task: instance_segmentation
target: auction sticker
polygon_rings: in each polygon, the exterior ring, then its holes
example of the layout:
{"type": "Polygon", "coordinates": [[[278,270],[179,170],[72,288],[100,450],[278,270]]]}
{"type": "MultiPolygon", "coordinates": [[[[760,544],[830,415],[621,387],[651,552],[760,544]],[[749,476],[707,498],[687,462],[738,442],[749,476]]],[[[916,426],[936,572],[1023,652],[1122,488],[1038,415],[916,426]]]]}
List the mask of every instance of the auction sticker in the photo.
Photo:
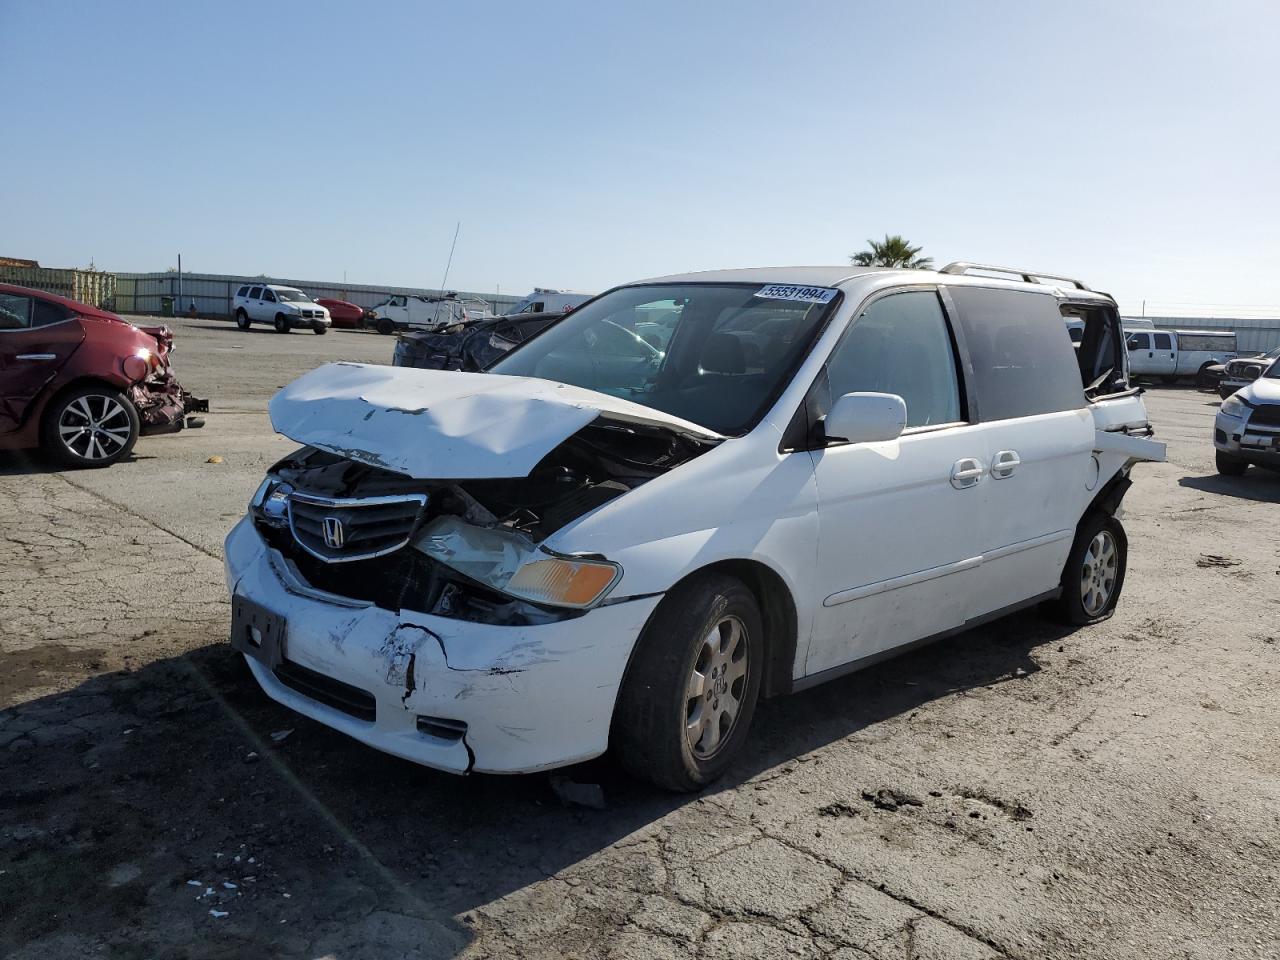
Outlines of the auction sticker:
{"type": "Polygon", "coordinates": [[[754,296],[759,298],[816,303],[828,303],[836,296],[838,291],[834,288],[781,284],[769,284],[756,291],[754,296]]]}

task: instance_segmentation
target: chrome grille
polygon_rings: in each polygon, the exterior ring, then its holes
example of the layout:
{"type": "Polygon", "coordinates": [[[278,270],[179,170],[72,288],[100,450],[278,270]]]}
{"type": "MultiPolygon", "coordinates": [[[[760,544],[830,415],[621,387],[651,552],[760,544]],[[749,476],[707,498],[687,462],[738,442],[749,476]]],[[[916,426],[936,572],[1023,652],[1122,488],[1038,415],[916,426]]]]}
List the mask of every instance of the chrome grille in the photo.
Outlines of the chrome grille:
{"type": "Polygon", "coordinates": [[[289,498],[290,527],[295,541],[307,552],[328,563],[340,563],[377,557],[400,549],[410,540],[424,511],[428,496],[419,494],[344,499],[323,497],[296,491],[289,498]]]}

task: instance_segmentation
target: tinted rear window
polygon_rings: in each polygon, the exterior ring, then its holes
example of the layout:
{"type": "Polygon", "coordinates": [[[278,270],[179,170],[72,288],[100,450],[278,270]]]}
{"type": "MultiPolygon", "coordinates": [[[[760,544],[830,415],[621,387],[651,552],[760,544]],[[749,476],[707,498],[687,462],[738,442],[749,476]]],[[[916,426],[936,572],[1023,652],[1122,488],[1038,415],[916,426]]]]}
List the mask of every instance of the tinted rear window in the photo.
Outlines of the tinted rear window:
{"type": "Polygon", "coordinates": [[[1075,353],[1055,298],[1050,295],[1012,290],[971,287],[950,287],[949,292],[958,309],[960,323],[972,363],[979,418],[986,422],[1082,408],[1086,404],[1075,353]]]}
{"type": "Polygon", "coordinates": [[[249,293],[249,297],[255,299],[261,299],[262,288],[256,286],[251,289],[249,293]]]}
{"type": "Polygon", "coordinates": [[[243,286],[237,291],[237,296],[244,297],[247,295],[249,288],[248,286],[243,286]]]}

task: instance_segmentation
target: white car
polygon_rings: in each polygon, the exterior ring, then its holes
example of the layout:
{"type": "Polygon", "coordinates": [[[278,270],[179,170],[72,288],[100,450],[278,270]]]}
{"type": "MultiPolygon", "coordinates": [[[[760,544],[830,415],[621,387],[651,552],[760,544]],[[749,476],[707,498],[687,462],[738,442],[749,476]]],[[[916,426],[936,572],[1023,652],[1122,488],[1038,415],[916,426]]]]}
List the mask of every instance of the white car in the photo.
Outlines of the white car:
{"type": "Polygon", "coordinates": [[[233,598],[232,641],[271,698],[376,748],[444,771],[518,773],[567,765],[613,750],[633,772],[672,789],[693,790],[717,778],[742,746],[758,699],[801,689],[1032,604],[1051,601],[1069,623],[1086,624],[1110,616],[1124,583],[1127,543],[1117,512],[1135,462],[1162,459],[1138,390],[1129,387],[1119,317],[1113,299],[1069,280],[1060,285],[983,277],[957,263],[937,272],[838,267],[755,269],[667,277],[613,289],[517,347],[483,374],[330,363],[289,384],[269,404],[274,429],[305,445],[272,468],[225,544],[226,579],[233,598]],[[672,321],[654,325],[655,345],[631,327],[658,314],[672,321]],[[1075,350],[1063,321],[1079,319],[1086,332],[1075,350]]]}
{"type": "Polygon", "coordinates": [[[1198,386],[1204,386],[1207,367],[1224,363],[1236,357],[1236,333],[1227,331],[1161,330],[1126,327],[1130,372],[1134,377],[1143,376],[1159,377],[1166,383],[1173,383],[1181,377],[1195,377],[1198,386]]]}
{"type": "Polygon", "coordinates": [[[271,284],[244,284],[239,287],[233,299],[232,314],[240,329],[248,330],[253,322],[270,323],[278,333],[287,333],[296,328],[307,328],[320,335],[326,334],[332,323],[329,311],[298,288],[271,284]]]}
{"type": "Polygon", "coordinates": [[[1242,476],[1250,464],[1280,470],[1280,360],[1276,360],[1257,378],[1222,401],[1215,419],[1214,442],[1216,453],[1216,466],[1219,473],[1231,476],[1242,476]]]}

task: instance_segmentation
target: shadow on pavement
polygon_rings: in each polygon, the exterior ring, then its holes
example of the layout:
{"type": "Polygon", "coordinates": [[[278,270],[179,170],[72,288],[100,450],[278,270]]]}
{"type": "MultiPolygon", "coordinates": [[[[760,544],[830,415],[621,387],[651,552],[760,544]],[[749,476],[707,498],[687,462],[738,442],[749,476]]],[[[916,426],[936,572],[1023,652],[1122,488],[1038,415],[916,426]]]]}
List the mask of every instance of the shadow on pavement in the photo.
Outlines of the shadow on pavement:
{"type": "Polygon", "coordinates": [[[1260,502],[1280,503],[1280,474],[1252,465],[1242,477],[1228,477],[1217,474],[1201,476],[1184,476],[1178,480],[1178,485],[1206,492],[1260,502]]]}
{"type": "MultiPolygon", "coordinates": [[[[113,955],[245,956],[378,956],[372,942],[399,923],[416,956],[454,956],[470,939],[469,927],[453,918],[582,862],[697,797],[665,793],[632,781],[603,759],[563,772],[575,781],[602,786],[606,809],[567,807],[558,800],[547,775],[457,778],[380,754],[275,704],[260,692],[240,658],[222,643],[138,669],[97,675],[71,690],[0,711],[0,751],[6,773],[0,785],[0,917],[0,955],[47,956],[68,939],[110,945],[113,955]]],[[[938,698],[1037,671],[1031,651],[1070,632],[1023,613],[792,697],[762,703],[744,756],[711,792],[730,791],[773,767],[938,698]]],[[[0,670],[22,672],[23,652],[0,654],[0,670]]],[[[44,651],[41,669],[56,673],[56,651],[44,651]]]]}

